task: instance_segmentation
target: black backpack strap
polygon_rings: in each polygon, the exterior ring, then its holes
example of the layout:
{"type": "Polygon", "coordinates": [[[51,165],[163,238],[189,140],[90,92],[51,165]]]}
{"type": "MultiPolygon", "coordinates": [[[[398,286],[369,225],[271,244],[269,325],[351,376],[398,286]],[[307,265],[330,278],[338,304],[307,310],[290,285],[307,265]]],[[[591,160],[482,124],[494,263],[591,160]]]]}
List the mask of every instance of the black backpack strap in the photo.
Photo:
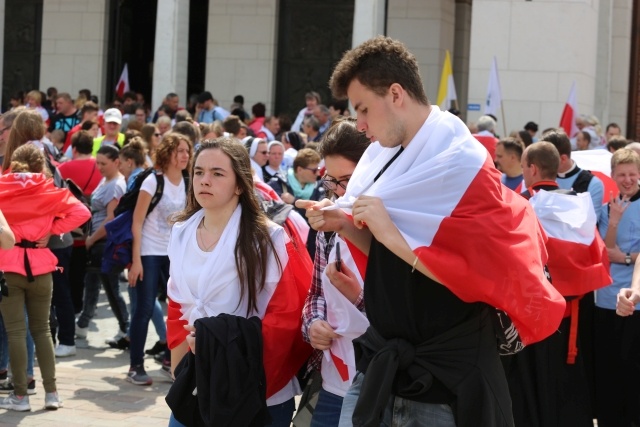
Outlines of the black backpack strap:
{"type": "Polygon", "coordinates": [[[154,175],[156,176],[157,184],[156,190],[152,198],[147,212],[147,217],[158,204],[162,198],[164,186],[164,178],[162,174],[154,171],[154,175]]]}
{"type": "Polygon", "coordinates": [[[581,170],[573,184],[572,188],[576,193],[580,193],[587,192],[590,183],[594,176],[590,171],[586,170],[581,170]]]}

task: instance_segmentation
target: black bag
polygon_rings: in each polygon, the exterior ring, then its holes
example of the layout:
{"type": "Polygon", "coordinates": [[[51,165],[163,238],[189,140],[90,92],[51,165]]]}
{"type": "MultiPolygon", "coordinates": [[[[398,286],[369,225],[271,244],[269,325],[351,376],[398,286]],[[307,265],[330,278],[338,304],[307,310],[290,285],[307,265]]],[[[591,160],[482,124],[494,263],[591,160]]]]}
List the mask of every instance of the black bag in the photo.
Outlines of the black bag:
{"type": "MultiPolygon", "coordinates": [[[[67,178],[65,181],[68,189],[73,195],[77,199],[91,212],[90,200],[84,193],[80,187],[71,179],[67,178]]],[[[79,227],[80,232],[75,230],[71,232],[74,239],[85,240],[89,236],[91,232],[92,224],[91,218],[79,227]]]]}
{"type": "Polygon", "coordinates": [[[105,239],[102,239],[97,242],[88,250],[87,255],[87,271],[100,272],[101,270],[103,254],[104,252],[106,241],[105,239]]]}

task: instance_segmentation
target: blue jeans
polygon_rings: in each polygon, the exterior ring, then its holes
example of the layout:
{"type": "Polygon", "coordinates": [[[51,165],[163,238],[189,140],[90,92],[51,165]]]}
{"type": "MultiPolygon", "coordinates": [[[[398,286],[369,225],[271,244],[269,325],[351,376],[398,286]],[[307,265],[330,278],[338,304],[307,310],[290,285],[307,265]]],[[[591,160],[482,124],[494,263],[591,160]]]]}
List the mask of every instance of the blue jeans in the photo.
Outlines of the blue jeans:
{"type": "Polygon", "coordinates": [[[127,310],[126,304],[120,292],[119,285],[119,272],[114,272],[107,274],[97,272],[95,269],[87,269],[85,276],[85,287],[83,304],[83,308],[77,322],[78,326],[84,328],[88,327],[90,320],[95,316],[101,285],[103,286],[110,306],[119,324],[120,331],[126,333],[129,326],[129,314],[127,310]]]}
{"type": "MultiPolygon", "coordinates": [[[[8,337],[4,326],[4,322],[1,313],[0,316],[0,371],[8,370],[9,362],[8,337]]],[[[25,310],[25,316],[27,324],[27,374],[28,378],[34,378],[34,361],[35,347],[34,342],[28,327],[28,317],[25,310]]]]}
{"type": "MultiPolygon", "coordinates": [[[[166,342],[166,325],[164,319],[164,315],[162,309],[159,302],[156,298],[151,319],[157,334],[160,342],[166,342]]],[[[128,291],[130,300],[130,312],[133,314],[135,312],[137,304],[137,293],[134,287],[128,287],[128,291]]],[[[128,335],[130,335],[130,325],[128,335]]]]}
{"type": "Polygon", "coordinates": [[[58,260],[58,266],[62,267],[62,273],[58,269],[52,273],[53,285],[52,303],[58,326],[57,332],[57,336],[59,344],[70,346],[75,346],[75,313],[71,296],[71,291],[69,277],[71,254],[73,248],[70,246],[65,248],[51,249],[51,250],[58,260]]]}
{"type": "Polygon", "coordinates": [[[136,293],[137,302],[133,315],[129,331],[130,343],[130,366],[139,366],[143,364],[144,356],[144,348],[147,336],[149,322],[152,316],[155,304],[157,301],[158,285],[162,279],[166,284],[169,276],[169,260],[168,256],[141,256],[143,271],[143,280],[138,280],[134,290],[136,293]]]}
{"type": "MultiPolygon", "coordinates": [[[[392,395],[385,409],[384,415],[380,425],[386,427],[394,426],[413,427],[427,426],[434,427],[456,427],[455,421],[451,407],[445,404],[435,404],[412,401],[392,395]]],[[[364,374],[357,373],[352,384],[343,401],[342,411],[340,417],[340,427],[350,427],[353,425],[352,420],[353,413],[358,399],[364,378],[364,374]]]]}
{"type": "Polygon", "coordinates": [[[343,398],[339,396],[322,389],[320,389],[317,403],[314,410],[311,422],[310,427],[337,427],[339,424],[343,398]]]}

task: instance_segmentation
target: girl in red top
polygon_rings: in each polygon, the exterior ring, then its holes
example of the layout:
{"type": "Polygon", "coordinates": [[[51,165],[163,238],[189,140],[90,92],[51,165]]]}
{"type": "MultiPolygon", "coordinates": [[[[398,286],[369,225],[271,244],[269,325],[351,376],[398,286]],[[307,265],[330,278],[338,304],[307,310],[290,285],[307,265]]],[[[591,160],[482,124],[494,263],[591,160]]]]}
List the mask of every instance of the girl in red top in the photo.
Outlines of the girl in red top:
{"type": "Polygon", "coordinates": [[[25,304],[29,320],[29,328],[34,340],[45,391],[45,409],[58,409],[61,405],[56,386],[54,349],[49,324],[49,309],[51,304],[53,284],[51,274],[57,267],[57,257],[46,247],[49,236],[69,232],[87,221],[91,214],[68,190],[55,187],[47,169],[44,155],[36,145],[28,144],[16,148],[11,157],[11,172],[0,177],[0,207],[15,235],[15,247],[7,251],[0,251],[0,270],[4,270],[9,294],[0,301],[0,307],[9,341],[9,349],[13,375],[14,392],[0,402],[0,408],[22,411],[30,411],[29,398],[27,394],[26,364],[27,360],[26,341],[25,304]]]}

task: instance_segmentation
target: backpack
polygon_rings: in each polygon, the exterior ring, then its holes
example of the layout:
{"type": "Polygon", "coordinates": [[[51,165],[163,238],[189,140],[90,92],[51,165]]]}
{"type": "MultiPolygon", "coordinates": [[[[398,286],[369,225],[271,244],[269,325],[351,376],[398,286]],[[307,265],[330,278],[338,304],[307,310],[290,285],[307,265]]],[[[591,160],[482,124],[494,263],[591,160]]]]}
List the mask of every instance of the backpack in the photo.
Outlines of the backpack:
{"type": "MultiPolygon", "coordinates": [[[[67,187],[74,197],[77,199],[91,212],[90,199],[86,196],[81,188],[71,179],[67,177],[64,181],[67,187]]],[[[81,233],[73,231],[71,233],[74,238],[80,240],[85,240],[89,235],[91,231],[92,222],[90,217],[89,220],[80,226],[81,233]]]]}
{"type": "Polygon", "coordinates": [[[594,176],[590,171],[586,170],[581,170],[578,175],[572,186],[573,190],[577,193],[582,193],[588,191],[588,187],[590,183],[594,176]]]}
{"type": "MultiPolygon", "coordinates": [[[[151,174],[155,175],[157,182],[156,190],[151,199],[150,204],[145,216],[148,216],[158,204],[162,197],[164,186],[164,176],[153,168],[147,168],[135,177],[133,187],[123,195],[119,201],[114,211],[115,218],[105,224],[106,236],[106,241],[102,259],[101,270],[104,273],[109,273],[126,268],[132,263],[132,244],[133,238],[131,229],[133,220],[133,215],[143,181],[151,174]]],[[[189,176],[187,171],[183,171],[183,178],[185,182],[185,190],[188,191],[189,183],[189,176]]]]}

